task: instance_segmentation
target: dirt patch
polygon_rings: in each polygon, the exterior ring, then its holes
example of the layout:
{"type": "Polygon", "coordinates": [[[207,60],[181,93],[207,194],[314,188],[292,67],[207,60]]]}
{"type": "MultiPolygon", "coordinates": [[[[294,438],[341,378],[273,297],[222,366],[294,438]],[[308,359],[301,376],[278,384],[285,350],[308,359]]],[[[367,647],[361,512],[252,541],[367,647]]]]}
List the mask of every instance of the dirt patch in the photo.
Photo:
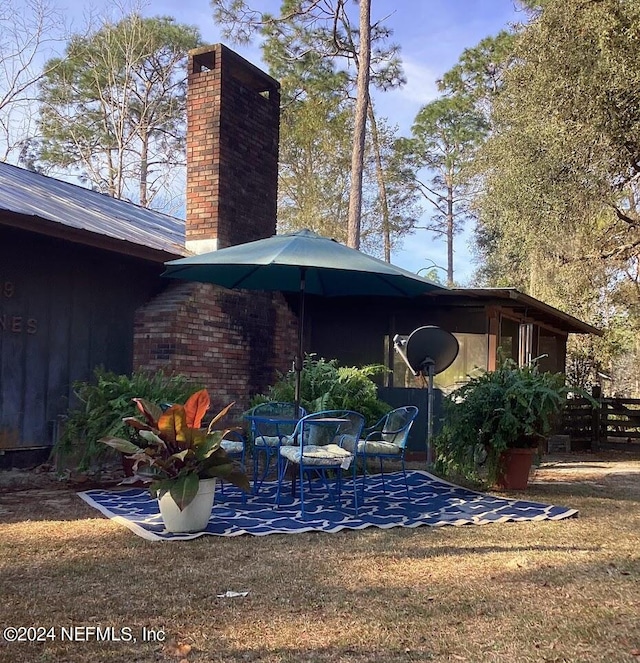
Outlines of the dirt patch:
{"type": "Polygon", "coordinates": [[[121,471],[105,472],[98,476],[71,473],[60,475],[50,465],[43,465],[30,470],[0,470],[0,522],[10,522],[46,520],[73,520],[95,514],[76,496],[76,492],[96,488],[109,488],[117,486],[122,477],[121,471]]]}
{"type": "Polygon", "coordinates": [[[23,490],[45,488],[56,489],[64,489],[68,487],[66,483],[52,471],[52,469],[46,466],[41,466],[32,470],[23,470],[13,469],[0,471],[0,493],[14,492],[23,490]]]}
{"type": "Polygon", "coordinates": [[[82,505],[75,492],[63,486],[52,489],[42,489],[38,488],[8,492],[0,494],[0,522],[10,522],[48,520],[54,521],[67,520],[74,520],[83,516],[86,512],[78,507],[82,505]]]}
{"type": "Polygon", "coordinates": [[[59,472],[51,465],[47,463],[32,469],[22,469],[0,470],[0,493],[45,488],[49,489],[86,490],[94,488],[107,488],[118,484],[124,477],[121,465],[117,464],[104,469],[98,474],[68,471],[59,472]]]}

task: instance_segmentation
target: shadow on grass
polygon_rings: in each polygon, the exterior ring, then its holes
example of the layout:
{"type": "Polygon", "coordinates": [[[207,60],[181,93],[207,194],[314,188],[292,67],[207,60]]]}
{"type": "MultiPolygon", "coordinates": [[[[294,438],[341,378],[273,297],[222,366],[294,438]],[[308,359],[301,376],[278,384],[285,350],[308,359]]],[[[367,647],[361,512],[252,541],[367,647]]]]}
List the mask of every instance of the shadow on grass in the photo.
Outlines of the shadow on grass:
{"type": "MultiPolygon", "coordinates": [[[[560,479],[548,480],[534,477],[526,492],[527,498],[536,501],[547,501],[551,500],[565,502],[572,497],[587,499],[605,500],[640,503],[640,475],[632,473],[619,473],[614,477],[606,477],[597,481],[588,481],[573,479],[564,480],[560,479]]],[[[510,492],[510,496],[517,495],[510,492]]]]}
{"type": "MultiPolygon", "coordinates": [[[[119,627],[164,627],[169,638],[182,638],[194,644],[193,661],[245,661],[337,663],[429,660],[431,652],[444,654],[428,629],[450,627],[453,631],[467,622],[487,626],[487,639],[493,638],[491,625],[497,620],[511,626],[516,611],[542,621],[550,610],[561,611],[575,582],[581,588],[563,619],[582,623],[581,604],[590,605],[603,594],[603,585],[634,588],[640,574],[639,562],[619,553],[600,552],[599,559],[576,560],[570,556],[574,551],[591,552],[578,546],[487,547],[473,550],[456,546],[441,546],[436,553],[467,556],[497,552],[565,552],[561,560],[543,560],[534,568],[505,567],[503,559],[482,569],[484,581],[464,573],[426,577],[426,568],[397,549],[395,557],[376,558],[377,567],[350,585],[350,568],[376,549],[347,550],[346,544],[325,546],[318,537],[307,537],[299,547],[280,536],[280,548],[272,563],[255,568],[256,558],[248,554],[234,557],[234,552],[247,548],[246,541],[222,541],[174,546],[147,544],[143,552],[113,545],[100,557],[67,559],[44,558],[38,565],[22,562],[20,574],[7,568],[0,573],[5,611],[10,605],[14,624],[28,617],[38,623],[77,624],[99,623],[119,627]],[[283,637],[271,639],[272,646],[264,645],[264,629],[288,629],[290,646],[282,646],[283,637]],[[247,599],[223,599],[216,596],[227,589],[250,589],[247,599]],[[310,554],[315,543],[321,543],[326,560],[310,554]],[[358,626],[362,621],[369,624],[366,644],[358,626]],[[402,569],[411,575],[398,574],[398,559],[402,559],[402,569]]],[[[126,652],[120,644],[99,642],[73,661],[110,661],[126,652]]],[[[613,609],[601,616],[600,628],[613,633],[627,628],[613,609]]],[[[158,648],[145,645],[132,660],[153,660],[158,648]]],[[[582,647],[599,644],[581,635],[575,642],[582,647]]],[[[464,633],[450,645],[453,650],[464,646],[464,633]]]]}

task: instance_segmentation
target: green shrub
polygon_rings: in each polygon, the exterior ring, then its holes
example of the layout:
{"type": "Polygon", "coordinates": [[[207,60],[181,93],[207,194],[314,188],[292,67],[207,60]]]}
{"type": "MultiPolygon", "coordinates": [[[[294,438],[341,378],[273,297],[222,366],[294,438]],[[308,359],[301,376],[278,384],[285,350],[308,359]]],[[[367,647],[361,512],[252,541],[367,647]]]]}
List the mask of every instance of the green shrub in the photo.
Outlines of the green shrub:
{"type": "MultiPolygon", "coordinates": [[[[301,405],[310,413],[324,410],[347,409],[359,412],[365,416],[367,425],[371,425],[390,410],[391,406],[377,398],[377,386],[372,378],[387,371],[383,365],[368,365],[361,367],[341,367],[336,360],[314,359],[312,355],[306,355],[301,376],[301,405]]],[[[265,401],[278,401],[293,402],[295,398],[295,372],[291,370],[280,378],[266,393],[255,397],[252,401],[252,406],[265,401]]]]}
{"type": "Polygon", "coordinates": [[[494,484],[498,476],[502,453],[509,448],[536,448],[551,432],[554,426],[558,424],[569,393],[576,390],[565,383],[565,375],[558,373],[540,372],[536,363],[521,367],[508,358],[496,371],[485,371],[451,393],[444,400],[443,428],[434,440],[436,455],[436,470],[446,475],[494,484]]]}
{"type": "Polygon", "coordinates": [[[53,450],[58,468],[72,466],[82,471],[88,470],[99,471],[106,462],[119,456],[113,449],[97,442],[104,436],[129,437],[131,429],[123,423],[122,418],[135,415],[137,411],[133,398],[137,397],[160,403],[185,402],[189,395],[201,387],[190,382],[187,377],[180,375],[165,375],[161,370],[155,373],[135,372],[130,376],[116,374],[99,367],[94,370],[93,380],[73,382],[73,390],[80,404],[68,411],[62,433],[53,450]]]}

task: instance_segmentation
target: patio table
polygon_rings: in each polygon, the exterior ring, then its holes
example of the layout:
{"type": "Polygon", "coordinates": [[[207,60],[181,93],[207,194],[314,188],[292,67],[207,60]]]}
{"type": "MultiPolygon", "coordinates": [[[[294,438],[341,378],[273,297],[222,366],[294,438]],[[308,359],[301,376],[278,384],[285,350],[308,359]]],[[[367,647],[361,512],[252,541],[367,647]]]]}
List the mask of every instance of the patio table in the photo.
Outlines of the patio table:
{"type": "MultiPolygon", "coordinates": [[[[300,418],[295,418],[272,416],[262,416],[246,415],[244,418],[250,423],[251,438],[253,445],[253,453],[256,455],[255,438],[260,436],[269,437],[289,437],[297,424],[300,418]],[[264,432],[266,429],[269,433],[268,435],[264,432]]],[[[257,474],[257,463],[254,461],[253,492],[255,495],[258,489],[257,474]]],[[[260,482],[260,486],[264,479],[269,466],[271,454],[268,449],[265,449],[267,466],[265,472],[260,482]]],[[[276,448],[276,468],[279,475],[279,465],[280,461],[279,452],[280,443],[273,447],[276,448]]]]}

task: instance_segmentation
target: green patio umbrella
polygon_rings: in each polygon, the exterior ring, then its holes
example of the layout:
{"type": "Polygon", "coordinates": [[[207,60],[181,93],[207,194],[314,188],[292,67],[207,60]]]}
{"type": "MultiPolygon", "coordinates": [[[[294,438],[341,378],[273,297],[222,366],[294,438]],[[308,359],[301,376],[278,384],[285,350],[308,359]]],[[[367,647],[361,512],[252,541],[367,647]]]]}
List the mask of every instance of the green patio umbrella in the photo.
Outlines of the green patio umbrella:
{"type": "Polygon", "coordinates": [[[442,287],[415,274],[375,258],[308,230],[303,230],[293,233],[280,235],[165,263],[164,277],[216,284],[227,288],[263,291],[299,292],[300,299],[297,353],[294,362],[296,374],[296,405],[300,398],[300,375],[302,368],[305,294],[311,294],[329,297],[340,296],[366,296],[415,297],[442,287]]]}

